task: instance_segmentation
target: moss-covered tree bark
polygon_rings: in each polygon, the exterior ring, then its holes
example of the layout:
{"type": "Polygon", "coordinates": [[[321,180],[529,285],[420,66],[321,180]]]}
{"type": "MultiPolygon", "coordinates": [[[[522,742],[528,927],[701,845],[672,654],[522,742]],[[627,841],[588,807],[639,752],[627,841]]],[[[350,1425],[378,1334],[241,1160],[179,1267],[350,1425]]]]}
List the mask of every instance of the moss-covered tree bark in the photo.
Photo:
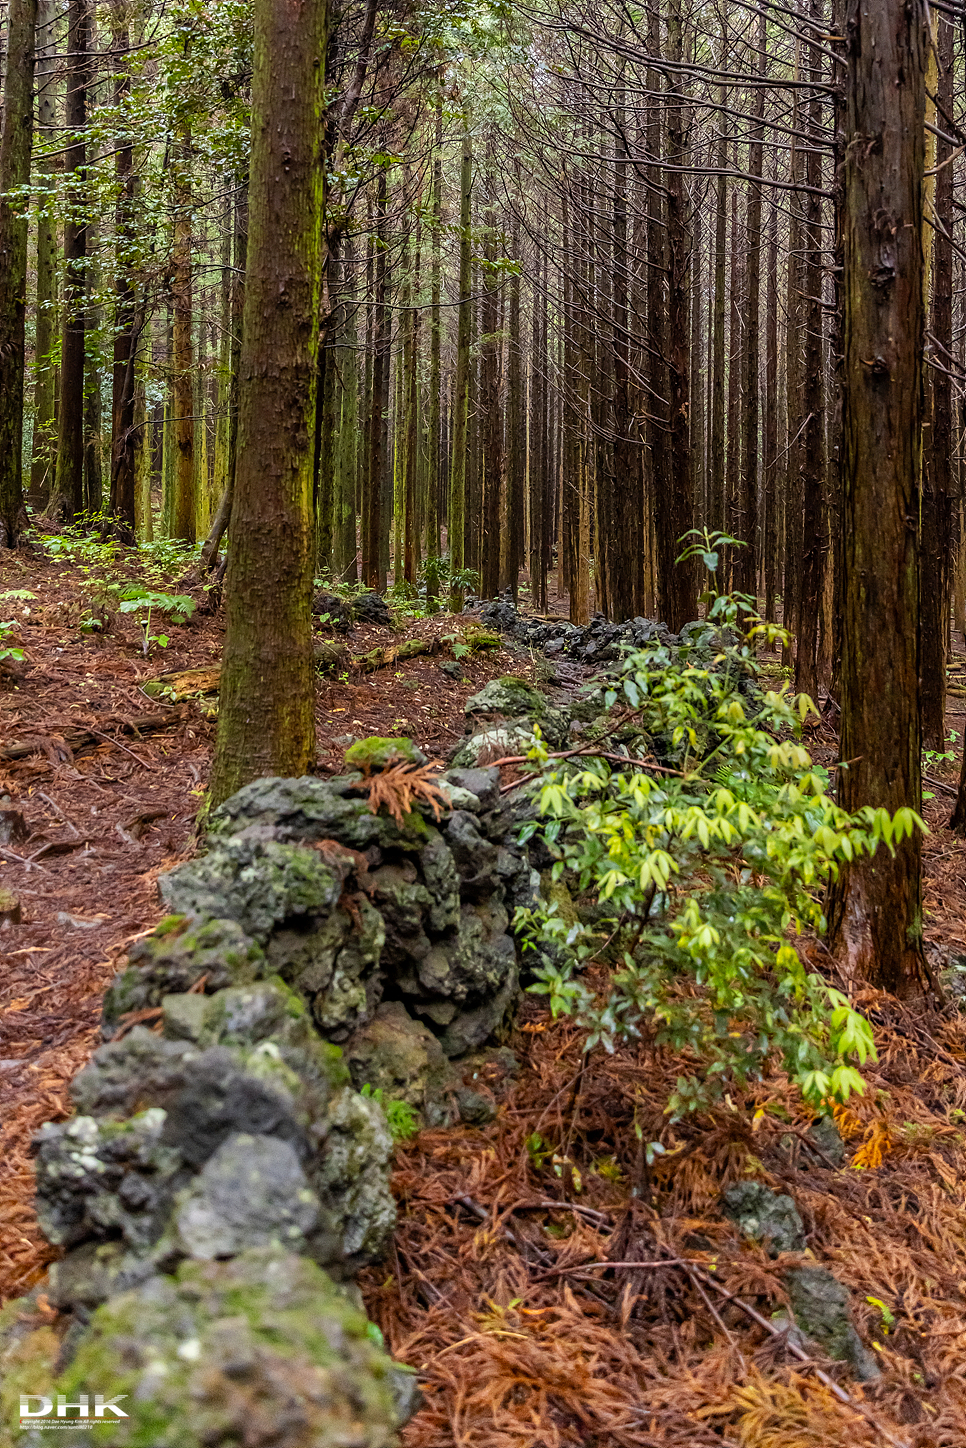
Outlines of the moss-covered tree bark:
{"type": "Polygon", "coordinates": [[[249,235],[239,396],[238,447],[227,580],[227,625],[217,743],[211,781],[212,801],[217,804],[252,778],[272,774],[288,776],[304,773],[314,760],[315,742],[311,617],[314,542],[311,498],[316,395],[322,210],[321,138],[326,18],[325,0],[255,0],[255,42],[249,235]]]}
{"type": "Polygon", "coordinates": [[[32,135],[32,91],[37,0],[11,0],[8,12],[7,58],[0,137],[0,546],[16,547],[22,509],[22,442],[27,272],[27,222],[20,205],[8,199],[6,193],[28,182],[32,135]]]}
{"type": "MultiPolygon", "coordinates": [[[[926,33],[923,10],[902,0],[848,0],[846,19],[849,76],[842,235],[844,260],[842,694],[841,755],[850,764],[841,773],[840,801],[846,807],[920,808],[918,499],[921,449],[923,306],[922,201],[926,33]]],[[[921,842],[917,833],[889,853],[885,846],[842,871],[831,897],[832,945],[846,975],[902,995],[918,988],[921,964],[921,842]]]]}

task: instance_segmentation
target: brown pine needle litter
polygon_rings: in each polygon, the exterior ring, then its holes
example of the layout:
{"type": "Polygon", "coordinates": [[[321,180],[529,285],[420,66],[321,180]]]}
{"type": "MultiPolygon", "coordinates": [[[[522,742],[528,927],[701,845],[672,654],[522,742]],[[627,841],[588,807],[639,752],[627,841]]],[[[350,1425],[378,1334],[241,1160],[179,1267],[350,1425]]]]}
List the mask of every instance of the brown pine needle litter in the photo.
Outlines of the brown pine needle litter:
{"type": "Polygon", "coordinates": [[[786,1080],[777,1073],[755,1092],[729,1098],[715,1114],[669,1125],[662,1106],[687,1062],[643,1043],[592,1057],[581,1075],[581,1032],[527,998],[509,1043],[524,1067],[502,1094],[496,1121],[481,1129],[426,1131],[398,1148],[394,1184],[400,1216],[392,1261],[366,1271],[362,1283],[368,1309],[395,1356],[417,1368],[426,1403],[402,1435],[406,1448],[651,1448],[816,1448],[839,1444],[857,1448],[965,1448],[966,1428],[966,1020],[958,1014],[935,1018],[868,992],[862,1004],[875,1023],[880,1060],[867,1074],[868,1090],[837,1115],[851,1157],[837,1170],[808,1145],[809,1115],[786,1080]],[[770,1319],[787,1303],[783,1274],[795,1264],[827,1266],[851,1291],[854,1320],[882,1370],[879,1381],[860,1386],[840,1363],[796,1361],[770,1319]],[[771,1260],[762,1246],[743,1240],[719,1210],[722,1189],[748,1176],[793,1196],[806,1226],[807,1250],[771,1260]],[[660,1139],[667,1151],[648,1167],[640,1142],[660,1139]],[[730,1298],[738,1298],[766,1324],[760,1327],[730,1298]]]}
{"type": "Polygon", "coordinates": [[[433,810],[435,818],[439,821],[443,809],[449,806],[448,799],[436,782],[437,767],[431,763],[420,766],[402,760],[374,773],[364,771],[364,777],[357,787],[367,793],[369,810],[375,815],[384,807],[398,825],[403,826],[407,815],[411,813],[416,802],[423,801],[433,810]]]}

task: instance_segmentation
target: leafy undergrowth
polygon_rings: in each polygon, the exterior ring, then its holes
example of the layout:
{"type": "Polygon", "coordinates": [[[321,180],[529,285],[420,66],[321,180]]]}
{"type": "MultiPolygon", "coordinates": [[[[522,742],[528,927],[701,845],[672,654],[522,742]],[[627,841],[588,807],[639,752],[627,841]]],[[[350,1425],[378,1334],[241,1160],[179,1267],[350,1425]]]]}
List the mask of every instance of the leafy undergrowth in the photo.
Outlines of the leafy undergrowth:
{"type": "Polygon", "coordinates": [[[610,1056],[598,1049],[581,1073],[583,1032],[528,1000],[510,1043],[524,1066],[491,1127],[425,1133],[398,1148],[395,1188],[401,1210],[393,1261],[365,1274],[365,1300],[394,1354],[418,1367],[427,1403],[404,1433],[405,1448],[548,1448],[552,1445],[779,1448],[906,1443],[912,1448],[961,1448],[966,1438],[966,1206],[964,1177],[966,1020],[927,1018],[870,992],[858,1002],[874,1024],[880,1061],[867,1071],[868,1091],[838,1114],[852,1162],[837,1170],[815,1156],[802,1138],[811,1118],[785,1077],[769,1077],[761,1088],[669,1127],[663,1108],[686,1061],[641,1041],[610,1056]],[[782,1271],[802,1262],[824,1264],[851,1289],[855,1322],[883,1370],[880,1381],[860,1388],[834,1364],[817,1362],[853,1401],[847,1404],[700,1275],[753,1306],[767,1320],[786,1300],[782,1271]],[[719,1209],[722,1189],[750,1175],[794,1197],[805,1224],[808,1251],[771,1260],[761,1246],[741,1240],[719,1209]],[[648,1163],[639,1142],[660,1138],[668,1150],[648,1163]],[[639,1270],[581,1266],[609,1261],[650,1263],[639,1270]]]}

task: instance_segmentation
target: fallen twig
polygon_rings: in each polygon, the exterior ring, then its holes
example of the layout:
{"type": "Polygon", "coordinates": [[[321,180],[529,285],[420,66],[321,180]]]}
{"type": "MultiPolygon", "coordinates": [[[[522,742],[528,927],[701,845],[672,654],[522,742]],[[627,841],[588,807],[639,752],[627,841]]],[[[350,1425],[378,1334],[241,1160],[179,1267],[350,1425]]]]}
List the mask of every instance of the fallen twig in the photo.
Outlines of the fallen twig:
{"type": "MultiPolygon", "coordinates": [[[[173,726],[184,718],[184,710],[172,709],[165,713],[137,716],[129,720],[116,720],[119,731],[137,735],[173,726]]],[[[90,728],[71,732],[63,736],[63,742],[73,750],[102,741],[123,747],[118,740],[98,730],[90,728]]],[[[0,760],[5,762],[29,757],[44,750],[44,740],[40,737],[30,740],[16,742],[0,749],[0,760]]]]}

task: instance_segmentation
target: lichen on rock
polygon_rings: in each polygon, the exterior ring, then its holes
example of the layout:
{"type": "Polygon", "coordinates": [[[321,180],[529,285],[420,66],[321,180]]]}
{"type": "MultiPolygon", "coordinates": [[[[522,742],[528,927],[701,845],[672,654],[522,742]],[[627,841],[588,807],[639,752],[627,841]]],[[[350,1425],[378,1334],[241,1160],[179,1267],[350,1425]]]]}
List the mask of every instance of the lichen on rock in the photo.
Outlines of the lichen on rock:
{"type": "MultiPolygon", "coordinates": [[[[174,1276],[154,1275],[136,1288],[115,1297],[95,1312],[71,1362],[51,1387],[70,1401],[96,1389],[108,1391],[128,1418],[104,1414],[97,1429],[97,1441],[135,1448],[197,1448],[214,1443],[243,1442],[251,1448],[370,1448],[392,1448],[397,1428],[412,1414],[417,1398],[413,1375],[392,1362],[370,1335],[365,1317],[312,1261],[274,1247],[251,1249],[228,1261],[186,1261],[174,1276]]],[[[41,1431],[31,1430],[17,1439],[25,1448],[45,1441],[41,1431]]]]}

